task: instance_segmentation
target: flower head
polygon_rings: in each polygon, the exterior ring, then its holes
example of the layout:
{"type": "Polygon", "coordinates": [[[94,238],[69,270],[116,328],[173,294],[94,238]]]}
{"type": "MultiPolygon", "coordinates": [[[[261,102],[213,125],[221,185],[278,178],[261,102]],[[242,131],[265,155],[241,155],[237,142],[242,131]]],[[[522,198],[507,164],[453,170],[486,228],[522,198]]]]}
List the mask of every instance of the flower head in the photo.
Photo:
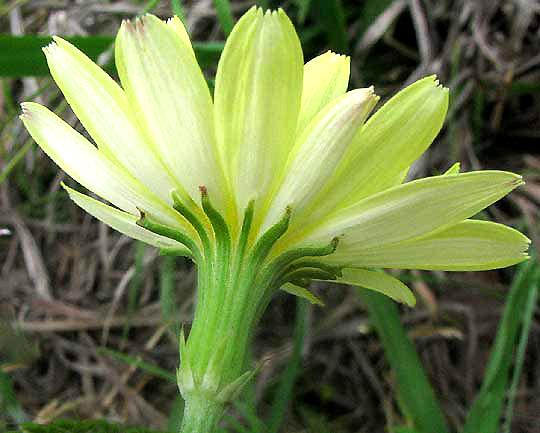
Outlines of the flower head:
{"type": "Polygon", "coordinates": [[[151,15],[123,22],[115,43],[115,58],[121,86],[72,45],[58,37],[44,50],[53,77],[95,145],[42,105],[24,102],[21,118],[33,138],[50,157],[76,181],[99,196],[103,202],[64,186],[73,200],[90,214],[124,234],[160,248],[163,253],[190,256],[198,265],[198,289],[195,316],[187,341],[181,335],[178,385],[186,402],[185,431],[201,431],[189,427],[202,406],[214,413],[206,427],[216,423],[225,405],[255,373],[247,369],[247,348],[252,329],[278,288],[320,303],[307,289],[312,279],[347,283],[378,291],[413,306],[415,297],[402,282],[373,268],[477,270],[509,266],[527,258],[528,239],[516,230],[496,223],[468,219],[523,183],[519,175],[501,171],[482,171],[460,174],[456,165],[445,174],[403,183],[411,164],[427,149],[443,125],[448,103],[448,91],[433,77],[426,77],[405,88],[370,116],[378,100],[373,88],[348,90],[349,58],[328,52],[304,64],[301,46],[293,26],[283,11],[265,13],[253,7],[239,20],[226,43],[218,67],[213,98],[198,64],[187,33],[178,17],[165,22],[151,15]]]}
{"type": "Polygon", "coordinates": [[[240,19],[226,43],[217,71],[214,98],[198,65],[187,33],[178,17],[165,22],[151,15],[123,23],[116,40],[115,55],[121,86],[72,45],[58,37],[44,49],[53,77],[96,146],[43,106],[24,102],[22,119],[29,132],[45,152],[74,179],[112,205],[97,201],[66,186],[73,201],[112,228],[169,252],[189,255],[201,266],[233,266],[237,256],[250,257],[254,266],[271,267],[277,279],[250,282],[283,289],[313,299],[304,286],[311,278],[344,282],[377,290],[411,305],[415,299],[403,283],[370,268],[409,268],[447,270],[483,270],[512,265],[525,259],[529,240],[517,231],[499,224],[468,219],[521,184],[521,176],[501,171],[483,171],[461,174],[454,169],[446,174],[403,183],[409,167],[426,150],[442,127],[448,104],[448,91],[432,76],[420,80],[398,93],[369,118],[378,100],[373,88],[348,90],[349,58],[328,52],[306,63],[294,27],[282,10],[264,13],[253,7],[240,19]]]}

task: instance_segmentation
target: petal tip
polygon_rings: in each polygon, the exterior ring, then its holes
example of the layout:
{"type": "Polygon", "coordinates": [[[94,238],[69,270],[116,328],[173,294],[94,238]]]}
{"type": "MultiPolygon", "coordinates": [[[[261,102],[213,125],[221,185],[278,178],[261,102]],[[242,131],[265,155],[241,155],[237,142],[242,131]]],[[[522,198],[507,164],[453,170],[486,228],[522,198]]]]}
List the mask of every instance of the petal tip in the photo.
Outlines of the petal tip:
{"type": "Polygon", "coordinates": [[[436,74],[431,74],[433,75],[430,75],[420,79],[411,85],[411,86],[416,84],[421,85],[426,85],[433,88],[438,90],[442,90],[446,92],[448,91],[448,88],[441,84],[436,74]]]}
{"type": "Polygon", "coordinates": [[[26,102],[24,102],[20,104],[21,108],[21,113],[19,117],[22,119],[24,117],[29,117],[30,113],[28,109],[28,103],[26,102]]]}
{"type": "Polygon", "coordinates": [[[120,28],[119,33],[127,28],[130,24],[130,20],[125,18],[121,20],[120,28]]]}
{"type": "Polygon", "coordinates": [[[409,307],[413,308],[414,307],[416,306],[416,300],[415,296],[411,293],[407,293],[400,301],[409,307]]]}
{"type": "Polygon", "coordinates": [[[24,102],[20,104],[21,108],[21,113],[19,116],[20,119],[24,121],[24,120],[28,120],[32,118],[33,114],[35,111],[32,107],[39,106],[39,104],[32,102],[24,102]]]}
{"type": "Polygon", "coordinates": [[[52,56],[59,51],[59,46],[56,40],[52,42],[41,48],[47,58],[50,58],[48,57],[52,56]]]}
{"type": "Polygon", "coordinates": [[[513,189],[514,189],[525,184],[525,182],[522,176],[512,173],[512,178],[509,183],[509,186],[513,189]]]}

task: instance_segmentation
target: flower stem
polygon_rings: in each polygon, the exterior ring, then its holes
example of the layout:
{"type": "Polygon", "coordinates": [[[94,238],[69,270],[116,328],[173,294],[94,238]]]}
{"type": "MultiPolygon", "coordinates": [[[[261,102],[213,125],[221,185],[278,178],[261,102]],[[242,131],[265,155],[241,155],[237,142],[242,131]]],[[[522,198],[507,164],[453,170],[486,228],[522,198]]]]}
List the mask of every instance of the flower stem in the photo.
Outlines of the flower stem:
{"type": "Polygon", "coordinates": [[[180,430],[180,433],[213,433],[223,413],[223,403],[218,402],[202,394],[197,395],[191,395],[186,401],[183,420],[180,430]]]}
{"type": "MultiPolygon", "coordinates": [[[[269,253],[288,228],[291,212],[287,207],[282,218],[250,245],[249,238],[254,212],[254,201],[247,206],[240,232],[233,236],[227,222],[211,203],[205,187],[201,187],[201,198],[202,210],[195,212],[174,195],[175,209],[185,217],[199,234],[202,248],[194,242],[185,244],[191,251],[198,268],[197,299],[194,318],[187,341],[182,331],[179,345],[180,365],[177,371],[177,382],[186,405],[180,433],[211,433],[215,431],[226,404],[232,402],[258,371],[249,361],[249,348],[253,330],[273,295],[285,283],[291,278],[302,280],[314,276],[332,279],[336,271],[314,261],[305,261],[306,257],[324,256],[334,252],[337,241],[332,241],[330,245],[295,249],[274,257],[269,253]],[[198,217],[204,214],[207,220],[199,222],[198,217]]],[[[152,221],[143,212],[138,224],[161,235],[182,242],[182,238],[175,230],[152,221]]]]}

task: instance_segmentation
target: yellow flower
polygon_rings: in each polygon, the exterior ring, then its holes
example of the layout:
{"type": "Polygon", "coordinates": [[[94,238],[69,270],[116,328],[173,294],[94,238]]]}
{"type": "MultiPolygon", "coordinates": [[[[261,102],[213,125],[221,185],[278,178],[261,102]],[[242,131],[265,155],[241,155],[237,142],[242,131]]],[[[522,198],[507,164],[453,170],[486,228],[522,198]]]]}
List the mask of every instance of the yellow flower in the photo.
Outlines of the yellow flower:
{"type": "Polygon", "coordinates": [[[95,142],[95,146],[44,107],[34,103],[23,103],[22,121],[43,150],[75,180],[115,206],[108,206],[66,187],[73,201],[102,221],[129,236],[159,247],[183,249],[176,241],[137,226],[140,209],[160,223],[181,232],[200,246],[200,237],[185,217],[173,209],[172,191],[200,217],[200,186],[206,188],[214,206],[224,215],[233,236],[238,236],[242,216],[250,200],[255,200],[255,215],[250,234],[250,245],[282,217],[287,206],[291,209],[290,226],[272,250],[272,256],[300,246],[327,245],[335,236],[340,240],[336,251],[324,261],[346,267],[344,281],[381,291],[410,304],[414,302],[410,292],[400,283],[383,274],[353,268],[386,267],[452,270],[482,270],[512,265],[525,259],[528,240],[515,230],[495,223],[466,220],[522,183],[520,176],[496,170],[433,177],[401,184],[410,166],[427,148],[441,128],[447,108],[448,92],[432,77],[423,78],[396,95],[363,124],[378,99],[371,88],[348,91],[349,58],[328,52],[303,65],[301,46],[292,24],[283,11],[265,13],[254,7],[241,18],[228,39],[218,67],[213,101],[182,23],[175,17],[166,23],[149,14],[134,22],[124,22],[117,37],[115,55],[122,88],[74,46],[58,37],[44,50],[53,76],[77,116],[95,142]]]}
{"type": "Polygon", "coordinates": [[[300,40],[283,10],[269,13],[253,7],[239,20],[226,43],[217,71],[214,98],[198,65],[188,35],[178,17],[165,22],[151,15],[121,25],[114,50],[121,86],[72,45],[58,37],[44,50],[53,77],[96,146],[43,106],[24,102],[22,119],[28,131],[45,152],[76,181],[112,205],[98,201],[65,186],[71,198],[85,210],[118,231],[162,249],[164,253],[189,255],[199,265],[199,288],[196,317],[187,343],[182,340],[179,382],[183,395],[214,395],[220,403],[230,398],[252,373],[242,373],[250,330],[278,288],[318,302],[305,287],[313,279],[343,282],[379,291],[412,306],[415,298],[402,282],[372,268],[409,268],[463,271],[489,269],[512,265],[526,259],[529,240],[517,231],[499,224],[468,219],[523,183],[519,175],[502,171],[481,171],[461,174],[456,166],[443,175],[402,183],[412,163],[427,149],[443,125],[448,103],[448,91],[433,77],[424,78],[405,88],[369,117],[378,99],[372,88],[348,90],[349,58],[328,52],[304,64],[300,40]]]}

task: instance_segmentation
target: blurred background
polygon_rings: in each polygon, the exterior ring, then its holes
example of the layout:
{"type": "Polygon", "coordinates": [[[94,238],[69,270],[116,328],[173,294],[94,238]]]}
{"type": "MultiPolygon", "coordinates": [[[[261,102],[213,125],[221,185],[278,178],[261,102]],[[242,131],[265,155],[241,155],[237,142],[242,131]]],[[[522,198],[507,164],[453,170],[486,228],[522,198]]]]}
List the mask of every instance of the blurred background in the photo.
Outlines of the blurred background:
{"type": "MultiPolygon", "coordinates": [[[[362,432],[439,433],[454,431],[475,433],[540,432],[540,324],[536,296],[540,272],[534,254],[539,244],[540,168],[540,2],[533,0],[331,0],[247,1],[225,0],[128,1],[6,0],[0,6],[0,430],[15,430],[21,421],[49,423],[59,419],[98,419],[175,432],[183,409],[173,375],[178,362],[177,335],[180,324],[188,326],[192,316],[196,270],[186,259],[159,257],[156,250],[116,233],[79,209],[60,186],[62,181],[83,191],[50,161],[29,137],[18,118],[21,101],[39,101],[82,130],[50,76],[41,49],[54,33],[66,37],[116,77],[112,44],[121,21],[149,11],[163,18],[179,14],[189,31],[210,87],[225,38],[235,21],[254,3],[267,8],[283,7],[294,23],[302,42],[306,61],[330,49],[351,56],[351,88],[373,85],[383,101],[414,80],[434,73],[450,91],[450,107],[444,128],[428,152],[412,168],[409,178],[441,174],[458,160],[463,170],[501,169],[523,174],[527,183],[479,216],[516,227],[532,238],[531,261],[508,269],[474,273],[394,272],[413,289],[419,301],[415,309],[398,307],[374,295],[361,296],[348,287],[316,285],[312,288],[327,304],[318,308],[284,295],[275,297],[255,334],[253,354],[262,369],[241,400],[232,405],[223,425],[230,432],[362,432]]],[[[99,431],[72,427],[50,431],[99,431]]]]}

